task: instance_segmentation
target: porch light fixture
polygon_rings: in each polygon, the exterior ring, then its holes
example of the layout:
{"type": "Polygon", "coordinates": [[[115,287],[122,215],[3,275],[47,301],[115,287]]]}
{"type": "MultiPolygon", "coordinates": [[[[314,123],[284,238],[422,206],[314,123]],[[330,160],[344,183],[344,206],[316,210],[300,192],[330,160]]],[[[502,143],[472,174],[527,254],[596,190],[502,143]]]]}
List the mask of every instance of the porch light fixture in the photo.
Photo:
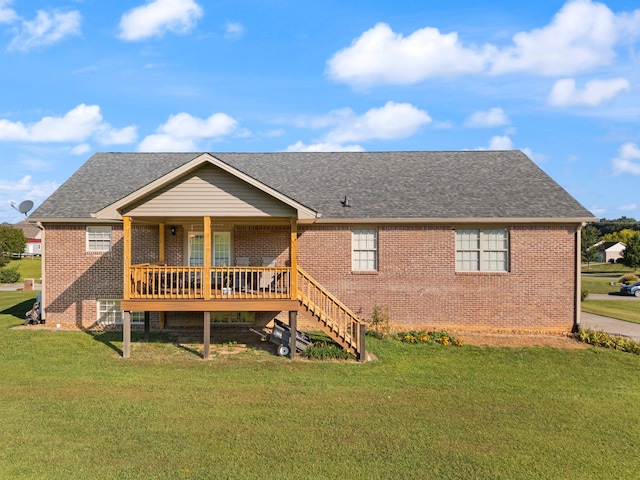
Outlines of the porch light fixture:
{"type": "Polygon", "coordinates": [[[171,233],[174,237],[176,234],[176,227],[174,226],[172,226],[170,227],[171,233]]]}

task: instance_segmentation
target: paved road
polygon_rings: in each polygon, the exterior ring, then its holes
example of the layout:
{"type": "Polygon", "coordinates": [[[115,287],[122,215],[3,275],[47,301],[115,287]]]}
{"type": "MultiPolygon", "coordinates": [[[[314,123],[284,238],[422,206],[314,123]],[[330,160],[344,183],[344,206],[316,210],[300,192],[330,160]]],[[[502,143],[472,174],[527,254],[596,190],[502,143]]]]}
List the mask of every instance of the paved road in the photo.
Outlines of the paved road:
{"type": "MultiPolygon", "coordinates": [[[[24,286],[23,283],[16,283],[14,284],[0,284],[0,291],[11,291],[22,290],[24,286]]],[[[37,283],[33,285],[34,289],[35,290],[41,290],[42,285],[37,283]]]]}
{"type": "Polygon", "coordinates": [[[637,342],[640,342],[640,324],[633,323],[584,312],[581,312],[581,325],[585,328],[601,331],[612,334],[628,337],[637,342]]]}

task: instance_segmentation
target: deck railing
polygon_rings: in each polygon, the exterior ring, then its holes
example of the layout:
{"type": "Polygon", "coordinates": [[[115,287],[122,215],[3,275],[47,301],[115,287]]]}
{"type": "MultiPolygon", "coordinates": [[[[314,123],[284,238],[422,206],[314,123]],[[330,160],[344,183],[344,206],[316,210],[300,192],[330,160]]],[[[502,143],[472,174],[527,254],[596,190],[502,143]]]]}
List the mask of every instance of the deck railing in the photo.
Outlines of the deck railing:
{"type": "Polygon", "coordinates": [[[291,267],[256,267],[246,266],[212,267],[208,269],[204,267],[170,266],[161,266],[150,264],[130,266],[131,281],[128,298],[137,299],[280,299],[291,297],[290,287],[291,267]]]}

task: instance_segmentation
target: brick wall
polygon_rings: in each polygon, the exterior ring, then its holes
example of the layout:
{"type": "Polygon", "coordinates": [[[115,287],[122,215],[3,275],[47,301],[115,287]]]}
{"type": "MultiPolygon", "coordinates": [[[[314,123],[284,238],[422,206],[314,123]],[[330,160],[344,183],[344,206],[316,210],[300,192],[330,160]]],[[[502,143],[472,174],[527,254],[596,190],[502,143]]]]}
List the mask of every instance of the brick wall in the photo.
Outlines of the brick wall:
{"type": "MultiPolygon", "coordinates": [[[[305,226],[299,228],[298,263],[363,319],[369,319],[375,303],[387,310],[396,328],[433,328],[453,330],[512,332],[568,332],[572,327],[574,314],[575,226],[515,226],[510,229],[510,271],[502,273],[455,272],[455,229],[450,226],[383,226],[378,229],[378,271],[374,273],[351,272],[351,229],[347,226],[305,226]]],[[[47,290],[45,305],[47,322],[86,328],[96,324],[96,299],[122,298],[122,226],[112,228],[112,250],[104,253],[86,253],[85,225],[46,225],[45,282],[47,290]]],[[[262,257],[274,257],[278,265],[289,265],[289,227],[236,226],[232,233],[233,257],[249,257],[250,265],[262,265],[262,257]]],[[[158,260],[158,226],[137,226],[133,228],[133,264],[158,260]]],[[[179,266],[185,262],[184,234],[179,226],[175,236],[166,228],[166,263],[179,266]]],[[[199,326],[203,320],[201,314],[168,313],[167,326],[199,326]]],[[[299,316],[301,325],[309,327],[316,325],[301,311],[299,316]]],[[[256,319],[261,323],[274,316],[277,312],[257,314],[256,319]]],[[[152,314],[152,328],[158,325],[158,314],[152,314]]]]}
{"type": "Polygon", "coordinates": [[[378,271],[374,274],[351,272],[351,230],[347,227],[303,227],[299,239],[299,264],[362,318],[369,319],[375,303],[387,310],[396,328],[431,328],[474,331],[531,332],[568,332],[572,329],[574,313],[575,226],[518,226],[510,228],[510,271],[502,273],[455,272],[455,231],[453,227],[383,226],[378,229],[378,271]]]}

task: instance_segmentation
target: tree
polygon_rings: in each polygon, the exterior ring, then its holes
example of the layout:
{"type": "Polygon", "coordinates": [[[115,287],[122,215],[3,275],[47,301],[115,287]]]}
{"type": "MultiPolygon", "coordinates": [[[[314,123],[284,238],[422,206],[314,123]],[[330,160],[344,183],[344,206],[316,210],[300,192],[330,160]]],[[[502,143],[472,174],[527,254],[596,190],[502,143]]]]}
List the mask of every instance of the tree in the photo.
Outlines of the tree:
{"type": "Polygon", "coordinates": [[[621,242],[627,244],[630,238],[639,233],[629,228],[607,234],[602,237],[602,240],[606,242],[621,242]]]}
{"type": "Polygon", "coordinates": [[[598,229],[592,226],[587,226],[582,229],[581,238],[581,247],[582,261],[589,264],[597,259],[598,255],[598,248],[594,246],[598,241],[599,237],[599,233],[598,229]]]}
{"type": "Polygon", "coordinates": [[[8,224],[2,224],[0,227],[0,266],[6,265],[12,255],[19,255],[24,252],[27,240],[22,230],[14,227],[8,224]]]}
{"type": "Polygon", "coordinates": [[[626,244],[626,247],[623,253],[622,259],[622,263],[626,266],[636,270],[640,267],[640,233],[636,233],[635,235],[630,238],[626,244]]]}

